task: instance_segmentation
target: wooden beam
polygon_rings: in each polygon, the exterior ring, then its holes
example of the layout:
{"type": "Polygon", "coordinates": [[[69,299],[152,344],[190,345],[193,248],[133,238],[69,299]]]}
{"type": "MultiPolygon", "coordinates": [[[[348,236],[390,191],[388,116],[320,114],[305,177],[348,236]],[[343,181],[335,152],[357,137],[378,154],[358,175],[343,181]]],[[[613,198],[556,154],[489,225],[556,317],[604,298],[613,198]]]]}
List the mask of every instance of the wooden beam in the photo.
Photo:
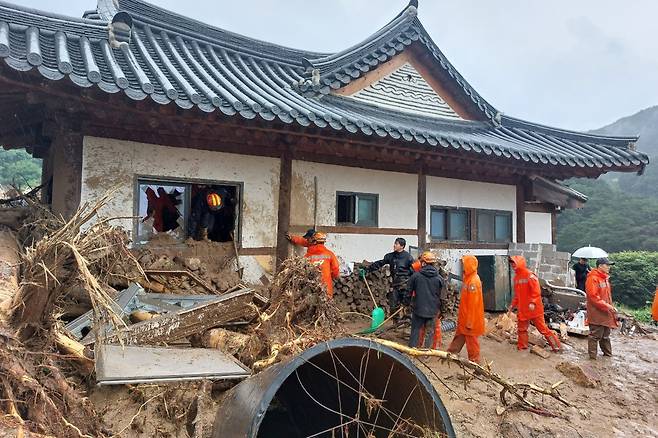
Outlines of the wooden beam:
{"type": "Polygon", "coordinates": [[[418,246],[422,252],[424,249],[426,244],[427,228],[427,178],[423,166],[421,165],[418,172],[417,199],[417,217],[418,239],[418,246]]]}
{"type": "Polygon", "coordinates": [[[482,250],[503,249],[509,249],[509,243],[498,243],[476,242],[431,242],[427,244],[427,248],[434,249],[478,249],[482,250]]]}
{"type": "Polygon", "coordinates": [[[113,333],[108,336],[107,341],[112,342],[121,339],[127,344],[148,345],[171,342],[197,333],[201,333],[210,328],[218,327],[224,324],[243,317],[251,312],[249,305],[252,301],[254,293],[252,289],[243,289],[218,296],[217,300],[175,312],[166,314],[122,328],[118,333],[113,333]]]}
{"type": "Polygon", "coordinates": [[[402,52],[379,66],[374,70],[369,71],[358,78],[353,80],[348,84],[332,93],[345,96],[347,96],[354,94],[364,88],[379,80],[398,69],[403,65],[409,61],[408,52],[402,52]]]}
{"type": "MultiPolygon", "coordinates": [[[[317,230],[320,231],[333,234],[356,234],[379,235],[412,236],[418,234],[418,230],[410,228],[381,228],[373,227],[351,226],[316,226],[317,230]]],[[[302,233],[313,227],[312,225],[290,225],[290,231],[294,233],[302,233]]]]}
{"type": "Polygon", "coordinates": [[[290,223],[291,205],[292,177],[292,155],[289,150],[281,154],[280,161],[279,190],[278,209],[277,234],[276,255],[276,262],[275,264],[277,272],[280,267],[282,262],[287,258],[289,249],[289,244],[286,238],[290,223]]]}
{"type": "Polygon", "coordinates": [[[517,183],[516,188],[516,243],[525,243],[525,218],[526,190],[526,186],[527,182],[523,179],[521,182],[517,183]]]}
{"type": "Polygon", "coordinates": [[[551,234],[552,244],[556,245],[558,244],[558,240],[557,236],[558,232],[558,215],[559,211],[553,210],[551,214],[551,234]]]}

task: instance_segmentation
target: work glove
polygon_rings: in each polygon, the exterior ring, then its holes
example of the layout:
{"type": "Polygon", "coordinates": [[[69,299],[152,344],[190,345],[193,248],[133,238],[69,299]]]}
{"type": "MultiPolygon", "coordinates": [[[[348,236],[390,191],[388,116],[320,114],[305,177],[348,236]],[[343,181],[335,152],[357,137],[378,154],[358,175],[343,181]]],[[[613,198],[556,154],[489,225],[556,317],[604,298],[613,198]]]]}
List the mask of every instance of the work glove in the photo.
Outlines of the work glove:
{"type": "Polygon", "coordinates": [[[286,232],[285,234],[285,238],[289,241],[293,240],[292,239],[292,237],[290,233],[286,232]]]}
{"type": "Polygon", "coordinates": [[[363,268],[359,268],[359,278],[361,279],[365,279],[366,277],[366,270],[363,268]]]}

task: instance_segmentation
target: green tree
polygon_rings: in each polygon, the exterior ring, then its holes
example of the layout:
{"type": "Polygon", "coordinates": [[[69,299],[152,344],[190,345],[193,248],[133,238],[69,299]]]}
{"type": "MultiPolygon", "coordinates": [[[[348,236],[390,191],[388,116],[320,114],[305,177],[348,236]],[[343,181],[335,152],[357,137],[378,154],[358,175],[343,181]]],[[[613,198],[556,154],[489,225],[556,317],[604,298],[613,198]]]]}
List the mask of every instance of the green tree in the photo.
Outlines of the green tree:
{"type": "Polygon", "coordinates": [[[558,245],[561,250],[572,252],[579,247],[587,245],[598,246],[609,252],[632,251],[658,251],[658,198],[631,196],[603,180],[572,180],[569,186],[589,196],[589,200],[582,210],[567,210],[558,217],[558,245]]]}
{"type": "Polygon", "coordinates": [[[33,158],[24,150],[8,150],[0,149],[0,185],[14,185],[22,190],[39,185],[41,180],[41,160],[33,158]]]}
{"type": "Polygon", "coordinates": [[[641,308],[646,307],[646,302],[653,299],[658,279],[658,252],[652,252],[628,251],[612,254],[610,258],[616,263],[611,270],[611,281],[613,289],[613,297],[615,301],[624,304],[633,308],[641,308]]]}

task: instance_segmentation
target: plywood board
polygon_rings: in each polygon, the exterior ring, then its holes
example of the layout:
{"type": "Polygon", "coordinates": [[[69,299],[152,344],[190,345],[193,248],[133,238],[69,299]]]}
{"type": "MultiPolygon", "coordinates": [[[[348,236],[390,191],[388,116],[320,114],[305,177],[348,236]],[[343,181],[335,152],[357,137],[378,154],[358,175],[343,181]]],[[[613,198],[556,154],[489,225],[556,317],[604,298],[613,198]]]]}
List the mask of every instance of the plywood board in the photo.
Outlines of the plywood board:
{"type": "Polygon", "coordinates": [[[250,375],[250,370],[234,358],[216,349],[156,347],[109,345],[101,345],[97,353],[96,368],[97,384],[102,385],[123,384],[149,382],[173,382],[204,379],[240,379],[250,375]]]}

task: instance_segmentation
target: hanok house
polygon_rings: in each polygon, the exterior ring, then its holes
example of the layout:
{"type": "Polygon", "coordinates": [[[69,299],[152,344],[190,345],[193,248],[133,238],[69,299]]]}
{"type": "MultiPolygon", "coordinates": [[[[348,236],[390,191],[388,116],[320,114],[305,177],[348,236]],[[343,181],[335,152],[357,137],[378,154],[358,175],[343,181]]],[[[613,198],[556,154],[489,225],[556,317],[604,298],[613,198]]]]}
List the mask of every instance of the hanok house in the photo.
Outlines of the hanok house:
{"type": "Polygon", "coordinates": [[[377,258],[390,250],[394,237],[403,236],[413,247],[446,249],[444,255],[454,261],[462,253],[506,255],[512,249],[537,249],[515,243],[555,243],[556,216],[562,209],[582,206],[587,198],[557,182],[572,177],[596,178],[609,171],[642,172],[649,159],[634,149],[637,138],[606,137],[552,128],[504,115],[476,92],[439,50],[417,17],[418,2],[414,0],[385,26],[360,43],[337,53],[320,53],[283,47],[206,25],[138,0],[99,0],[96,8],[78,19],[0,3],[0,141],[5,148],[24,148],[43,161],[43,180],[48,188],[45,198],[54,211],[70,216],[81,203],[97,199],[111,189],[116,190],[104,214],[125,218],[121,222],[137,244],[157,236],[153,223],[146,220],[149,198],[176,205],[175,224],[159,224],[160,230],[181,241],[196,232],[195,201],[210,186],[234,201],[209,230],[209,239],[236,239],[247,279],[254,280],[271,271],[292,250],[285,238],[286,231],[301,233],[314,224],[329,234],[328,245],[346,262],[377,258]]]}

